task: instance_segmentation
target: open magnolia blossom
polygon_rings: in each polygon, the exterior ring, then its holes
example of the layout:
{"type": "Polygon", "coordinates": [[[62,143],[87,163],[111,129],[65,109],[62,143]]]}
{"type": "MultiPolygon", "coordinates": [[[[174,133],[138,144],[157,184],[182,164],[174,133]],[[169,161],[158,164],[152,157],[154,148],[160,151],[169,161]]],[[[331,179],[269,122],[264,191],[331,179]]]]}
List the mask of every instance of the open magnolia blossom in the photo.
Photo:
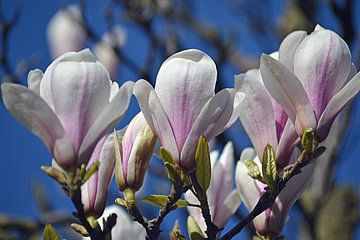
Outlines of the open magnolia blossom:
{"type": "Polygon", "coordinates": [[[176,53],[168,58],[162,65],[157,76],[155,90],[146,80],[139,80],[134,87],[134,93],[147,122],[159,138],[164,148],[171,152],[173,158],[180,166],[188,172],[194,171],[194,159],[197,143],[202,134],[209,141],[224,131],[235,122],[239,114],[239,104],[245,96],[240,92],[236,93],[235,89],[224,89],[214,95],[217,72],[215,64],[211,58],[205,53],[195,49],[190,49],[176,53]]]}
{"type": "MultiPolygon", "coordinates": [[[[211,216],[214,224],[221,228],[223,228],[232,215],[236,212],[240,204],[240,194],[237,189],[233,189],[234,181],[234,154],[232,142],[228,142],[225,146],[224,149],[219,158],[218,159],[219,151],[212,151],[210,156],[211,160],[212,174],[210,185],[207,191],[207,197],[211,216]]],[[[196,207],[188,207],[189,213],[197,222],[204,234],[207,228],[201,212],[201,209],[196,207]]],[[[191,191],[187,191],[185,195],[186,200],[194,204],[200,203],[191,191]]]]}
{"type": "MultiPolygon", "coordinates": [[[[120,207],[116,205],[112,205],[107,207],[106,207],[104,212],[101,217],[97,220],[102,229],[103,225],[103,220],[106,220],[108,216],[112,214],[116,214],[117,215],[116,222],[115,226],[112,228],[111,232],[111,236],[113,240],[120,239],[142,240],[146,238],[146,233],[144,228],[137,222],[132,220],[128,214],[120,207]]],[[[90,238],[86,237],[82,238],[85,240],[90,238]]]]}
{"type": "Polygon", "coordinates": [[[81,198],[86,216],[93,216],[97,218],[103,213],[106,203],[107,195],[109,188],[111,180],[113,176],[115,166],[115,162],[114,139],[112,134],[108,136],[104,136],[97,144],[93,152],[87,165],[87,169],[88,168],[97,161],[99,162],[99,168],[81,187],[81,198]]]}
{"type": "MultiPolygon", "coordinates": [[[[252,221],[258,234],[269,236],[278,236],[281,232],[289,211],[298,198],[299,198],[310,182],[313,174],[314,164],[312,163],[302,169],[301,173],[292,177],[276,198],[274,204],[259,215],[252,221]]],[[[261,169],[261,164],[258,157],[252,148],[245,148],[243,151],[236,167],[236,183],[241,195],[241,200],[249,211],[252,211],[265,191],[266,185],[252,178],[248,174],[249,171],[244,162],[247,160],[252,160],[257,164],[259,169],[261,169]]],[[[293,157],[291,161],[292,162],[296,159],[293,157]]],[[[295,157],[298,154],[294,154],[295,157]]]]}
{"type": "Polygon", "coordinates": [[[144,177],[157,140],[156,136],[146,122],[142,113],[140,112],[133,118],[127,127],[122,137],[121,131],[117,134],[121,140],[118,144],[118,150],[116,153],[116,170],[115,170],[117,186],[122,191],[129,188],[135,191],[139,190],[143,183],[144,177]]]}
{"type": "Polygon", "coordinates": [[[110,81],[108,73],[105,68],[88,49],[78,52],[68,52],[53,61],[43,74],[39,69],[30,72],[28,76],[28,88],[18,84],[2,83],[1,88],[3,101],[5,106],[13,116],[29,130],[41,139],[53,156],[58,165],[65,169],[75,165],[79,165],[87,163],[98,141],[116,126],[126,112],[131,96],[133,82],[127,82],[119,89],[118,84],[110,81]]]}
{"type": "Polygon", "coordinates": [[[72,51],[80,51],[84,46],[87,36],[86,30],[83,26],[83,19],[79,4],[73,4],[59,10],[52,18],[49,22],[47,29],[47,35],[48,41],[52,55],[55,58],[67,52],[72,51]]]}
{"type": "Polygon", "coordinates": [[[103,36],[100,42],[97,43],[95,47],[95,54],[99,60],[106,68],[109,72],[111,79],[115,79],[116,78],[119,62],[119,58],[114,51],[114,48],[120,48],[125,44],[126,34],[124,29],[120,28],[120,26],[114,26],[111,30],[110,32],[106,32],[103,36]]]}
{"type": "MultiPolygon", "coordinates": [[[[269,144],[273,147],[276,153],[277,164],[281,167],[285,166],[289,163],[292,152],[298,139],[295,129],[293,125],[282,108],[269,94],[264,86],[260,73],[258,69],[253,69],[248,71],[244,74],[235,75],[235,88],[239,91],[245,92],[246,96],[240,105],[240,111],[239,118],[255,149],[258,156],[262,159],[263,152],[266,145],[269,144]]],[[[275,58],[277,57],[275,52],[272,56],[275,58]]]]}
{"type": "Polygon", "coordinates": [[[347,44],[335,33],[329,30],[324,29],[318,25],[313,32],[309,35],[304,31],[296,31],[288,35],[281,44],[279,51],[279,61],[266,55],[261,56],[260,70],[265,86],[274,99],[281,105],[295,126],[299,136],[301,136],[306,128],[310,128],[314,129],[320,142],[324,140],[328,134],[334,120],[344,106],[352,100],[360,90],[360,74],[355,74],[357,70],[351,62],[351,55],[347,44]]]}

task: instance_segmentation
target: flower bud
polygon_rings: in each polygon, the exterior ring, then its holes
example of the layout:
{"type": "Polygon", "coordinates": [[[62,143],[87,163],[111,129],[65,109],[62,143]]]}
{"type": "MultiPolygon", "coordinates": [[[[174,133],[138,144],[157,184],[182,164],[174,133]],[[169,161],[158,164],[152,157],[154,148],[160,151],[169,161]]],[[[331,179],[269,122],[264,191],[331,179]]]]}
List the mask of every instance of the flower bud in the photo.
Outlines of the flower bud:
{"type": "Polygon", "coordinates": [[[136,191],[142,186],[145,173],[156,143],[156,136],[146,122],[142,113],[138,113],[132,120],[124,133],[121,143],[118,143],[118,151],[116,151],[116,168],[115,172],[116,176],[116,180],[119,190],[123,191],[127,188],[130,188],[136,191]]]}
{"type": "Polygon", "coordinates": [[[116,76],[118,68],[119,63],[119,58],[114,51],[114,48],[120,48],[124,45],[125,41],[126,35],[124,30],[118,26],[116,26],[109,32],[105,33],[100,42],[96,44],[95,49],[95,53],[101,63],[103,63],[107,70],[109,71],[111,79],[116,79],[116,76]]]}
{"type": "Polygon", "coordinates": [[[101,216],[104,210],[106,202],[107,195],[110,183],[113,176],[115,165],[114,142],[113,134],[108,136],[103,138],[98,142],[90,159],[87,165],[87,169],[88,168],[97,161],[99,161],[99,168],[81,187],[81,199],[84,207],[84,211],[87,216],[92,216],[97,217],[101,216]]]}
{"type": "Polygon", "coordinates": [[[74,4],[59,10],[53,17],[50,21],[47,28],[47,36],[51,51],[53,57],[55,58],[66,52],[73,51],[78,51],[82,49],[86,40],[87,36],[86,31],[82,25],[83,21],[82,15],[80,9],[78,5],[74,4]]]}

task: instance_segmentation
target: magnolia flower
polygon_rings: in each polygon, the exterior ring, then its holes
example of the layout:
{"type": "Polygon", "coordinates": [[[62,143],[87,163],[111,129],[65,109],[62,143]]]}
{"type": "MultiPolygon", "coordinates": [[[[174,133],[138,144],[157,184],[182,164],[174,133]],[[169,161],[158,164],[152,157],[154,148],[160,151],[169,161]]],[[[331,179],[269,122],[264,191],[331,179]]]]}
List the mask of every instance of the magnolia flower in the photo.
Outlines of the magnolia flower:
{"type": "Polygon", "coordinates": [[[75,4],[59,10],[52,18],[49,23],[47,29],[47,36],[51,51],[53,57],[55,58],[67,52],[72,51],[78,51],[82,49],[86,40],[87,36],[86,31],[83,26],[83,19],[81,11],[79,5],[75,4]]]}
{"type": "MultiPolygon", "coordinates": [[[[103,220],[106,220],[109,215],[113,214],[113,213],[117,215],[116,222],[115,226],[113,227],[111,231],[111,235],[112,239],[123,239],[142,240],[146,238],[146,234],[145,230],[139,223],[132,220],[129,216],[126,211],[125,211],[120,207],[116,205],[112,205],[107,207],[106,207],[104,212],[103,214],[98,220],[100,226],[103,227],[103,220]]],[[[89,238],[85,238],[85,237],[82,239],[91,239],[89,238]]]]}
{"type": "MultiPolygon", "coordinates": [[[[276,152],[277,163],[281,168],[287,165],[296,143],[298,139],[295,129],[293,125],[282,108],[269,94],[265,88],[260,73],[258,69],[252,69],[243,74],[235,76],[235,87],[237,90],[245,93],[246,97],[240,105],[240,113],[239,118],[252,143],[255,148],[257,155],[262,159],[263,152],[266,145],[269,144],[273,147],[276,152]]],[[[271,55],[276,59],[276,54],[271,55]]]]}
{"type": "Polygon", "coordinates": [[[89,167],[98,160],[99,162],[99,168],[81,187],[81,198],[86,216],[92,216],[99,217],[103,212],[105,207],[107,195],[110,183],[113,176],[115,164],[114,139],[112,134],[108,136],[104,136],[97,144],[93,152],[87,165],[89,167]]]}
{"type": "Polygon", "coordinates": [[[119,189],[123,192],[126,188],[130,188],[136,191],[139,190],[142,185],[149,161],[152,155],[156,142],[156,137],[149,126],[147,124],[142,113],[140,111],[132,120],[126,129],[126,130],[119,145],[119,154],[116,159],[116,181],[119,189]]]}
{"type": "Polygon", "coordinates": [[[119,63],[119,59],[115,52],[114,51],[114,47],[119,48],[123,46],[124,45],[126,36],[124,30],[118,26],[117,26],[113,28],[111,32],[107,32],[102,38],[100,42],[96,44],[95,49],[95,53],[100,62],[103,63],[107,70],[109,71],[111,79],[116,79],[116,76],[119,63]]]}
{"type": "Polygon", "coordinates": [[[29,130],[39,137],[44,143],[53,156],[55,160],[62,168],[66,169],[75,164],[87,163],[98,141],[116,126],[126,111],[131,97],[133,82],[127,82],[119,89],[117,83],[112,83],[104,66],[96,60],[95,56],[87,49],[79,52],[69,52],[56,59],[46,70],[44,74],[38,69],[30,72],[28,76],[28,88],[17,84],[5,83],[1,85],[2,96],[5,106],[13,116],[29,130]]]}
{"type": "Polygon", "coordinates": [[[224,89],[214,95],[217,72],[215,64],[209,56],[199,50],[194,49],[190,49],[176,53],[168,58],[162,65],[157,75],[155,91],[147,81],[143,80],[138,81],[134,87],[134,93],[147,122],[159,138],[164,148],[170,151],[175,161],[186,171],[191,172],[194,168],[194,157],[197,144],[200,136],[203,134],[208,141],[221,133],[236,121],[239,113],[238,105],[244,97],[244,93],[236,93],[234,89],[224,89]]]}
{"type": "Polygon", "coordinates": [[[281,44],[279,51],[279,61],[264,54],[261,58],[260,71],[266,87],[274,99],[279,102],[295,126],[299,136],[301,136],[306,128],[311,128],[316,130],[316,134],[320,142],[324,140],[328,134],[334,120],[344,106],[351,101],[360,90],[360,73],[356,74],[356,69],[351,62],[351,57],[349,49],[346,43],[335,33],[317,26],[314,31],[309,36],[303,31],[297,31],[290,34],[285,38],[281,44]]]}
{"type": "MultiPolygon", "coordinates": [[[[210,156],[211,160],[212,174],[210,185],[207,191],[207,197],[211,216],[214,224],[221,228],[223,228],[232,215],[236,212],[240,204],[240,195],[238,189],[233,189],[234,181],[234,157],[233,146],[231,142],[228,142],[225,146],[223,152],[218,159],[219,151],[212,151],[210,156]]],[[[194,207],[188,207],[189,214],[195,219],[204,233],[207,228],[201,213],[201,209],[194,207]]],[[[199,202],[192,192],[188,191],[185,195],[186,200],[192,203],[199,203],[199,202]]]]}
{"type": "MultiPolygon", "coordinates": [[[[256,231],[261,235],[274,236],[278,236],[281,232],[284,225],[289,210],[301,195],[311,180],[312,174],[313,174],[314,164],[311,163],[302,169],[301,173],[292,177],[276,198],[274,204],[256,217],[253,221],[256,231]]],[[[266,185],[252,178],[248,174],[248,170],[244,162],[246,160],[253,160],[261,170],[261,165],[259,159],[256,155],[255,151],[251,148],[243,149],[240,159],[237,164],[236,171],[236,183],[240,192],[241,198],[246,207],[250,211],[252,211],[262,195],[265,191],[266,185]]],[[[292,158],[292,162],[296,158],[292,158]]]]}

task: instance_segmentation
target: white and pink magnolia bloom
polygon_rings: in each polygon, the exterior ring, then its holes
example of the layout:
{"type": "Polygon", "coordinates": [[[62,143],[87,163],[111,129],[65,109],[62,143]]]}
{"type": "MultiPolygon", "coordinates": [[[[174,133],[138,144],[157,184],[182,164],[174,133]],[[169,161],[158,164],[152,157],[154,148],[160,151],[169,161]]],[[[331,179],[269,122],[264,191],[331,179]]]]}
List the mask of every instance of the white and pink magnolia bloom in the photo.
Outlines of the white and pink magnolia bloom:
{"type": "Polygon", "coordinates": [[[6,83],[1,84],[2,97],[5,106],[14,117],[29,130],[40,138],[48,148],[58,165],[65,169],[71,166],[87,163],[98,141],[116,126],[126,112],[131,97],[133,82],[127,82],[119,89],[118,84],[110,81],[108,73],[105,68],[88,49],[82,51],[66,53],[54,60],[44,73],[37,69],[28,74],[28,88],[18,84],[6,83]]]}
{"type": "Polygon", "coordinates": [[[159,138],[164,148],[170,151],[175,161],[184,169],[189,172],[193,171],[194,167],[194,158],[197,142],[202,134],[209,141],[221,133],[237,120],[239,113],[238,106],[244,97],[244,93],[236,93],[234,89],[224,89],[214,95],[214,91],[217,75],[217,70],[214,62],[208,55],[199,50],[194,49],[190,49],[176,53],[168,58],[162,65],[157,75],[155,91],[147,81],[143,80],[138,81],[134,87],[134,93],[147,122],[159,138]]]}
{"type": "Polygon", "coordinates": [[[74,51],[79,51],[84,48],[84,45],[87,38],[87,33],[83,26],[83,20],[81,11],[79,5],[75,4],[61,9],[55,14],[49,22],[47,28],[47,37],[49,45],[53,58],[55,58],[67,52],[74,51]]]}
{"type": "MultiPolygon", "coordinates": [[[[288,213],[292,206],[301,195],[310,182],[313,174],[314,164],[311,163],[302,169],[301,173],[293,177],[289,181],[276,198],[274,204],[259,215],[253,220],[253,223],[257,232],[261,235],[274,236],[278,236],[281,232],[285,223],[288,213]]],[[[252,178],[248,174],[248,170],[245,164],[245,160],[253,160],[261,170],[261,163],[253,148],[245,148],[242,153],[240,159],[237,164],[236,171],[236,183],[241,195],[241,200],[249,211],[252,211],[265,191],[266,185],[252,178]]],[[[290,162],[291,163],[297,158],[295,153],[290,162]]]]}
{"type": "MultiPolygon", "coordinates": [[[[211,216],[214,224],[221,228],[225,226],[227,222],[240,206],[240,194],[238,190],[233,188],[234,184],[234,152],[232,143],[228,142],[225,146],[220,156],[218,151],[212,151],[210,156],[211,160],[212,174],[210,185],[207,191],[207,197],[211,216]]],[[[195,219],[204,234],[207,228],[200,209],[196,207],[188,207],[189,214],[195,219]]],[[[194,204],[198,204],[199,202],[192,192],[188,191],[185,195],[186,200],[194,204]]]]}
{"type": "Polygon", "coordinates": [[[119,143],[119,153],[121,154],[116,157],[116,168],[115,172],[117,185],[119,190],[123,191],[127,188],[130,188],[135,191],[139,190],[143,183],[144,177],[157,140],[156,136],[146,122],[142,113],[140,112],[135,116],[127,127],[123,136],[121,136],[121,132],[118,134],[121,139],[121,143],[119,143]]]}
{"type": "MultiPolygon", "coordinates": [[[[146,233],[144,228],[137,222],[131,219],[131,218],[125,210],[120,207],[116,205],[112,205],[105,208],[104,212],[101,217],[97,220],[100,226],[103,227],[103,220],[106,220],[108,216],[112,214],[116,214],[117,215],[116,222],[115,226],[113,227],[111,231],[111,235],[112,239],[123,239],[142,240],[146,238],[146,233]]],[[[89,237],[85,237],[82,239],[87,240],[85,239],[90,239],[89,237]]]]}
{"type": "MultiPolygon", "coordinates": [[[[242,74],[235,76],[235,83],[236,89],[244,92],[247,96],[240,105],[241,112],[239,116],[242,124],[250,139],[255,148],[256,152],[251,148],[245,149],[242,154],[236,169],[236,182],[241,194],[241,198],[248,210],[252,211],[265,190],[266,185],[258,181],[251,178],[248,174],[249,171],[243,162],[246,160],[254,160],[258,165],[259,169],[261,169],[259,158],[262,159],[263,152],[266,144],[271,144],[276,153],[276,157],[277,165],[280,170],[295,161],[299,155],[299,151],[296,146],[299,139],[294,126],[280,105],[273,99],[264,86],[260,73],[258,69],[254,69],[242,74]]],[[[282,230],[288,211],[303,192],[310,181],[313,171],[313,164],[306,166],[303,172],[292,179],[289,182],[276,199],[274,205],[254,219],[254,225],[258,233],[262,235],[273,235],[277,236],[282,230]]],[[[277,57],[277,53],[271,55],[275,60],[277,57]]]]}
{"type": "MultiPolygon", "coordinates": [[[[240,113],[239,118],[255,149],[259,157],[262,159],[263,152],[266,145],[269,144],[273,147],[276,153],[277,164],[281,167],[285,166],[289,163],[291,155],[298,139],[295,129],[293,125],[282,108],[269,94],[264,86],[260,73],[258,69],[253,69],[248,71],[244,74],[235,75],[235,87],[237,90],[245,93],[246,97],[240,105],[240,113]]],[[[276,53],[271,56],[277,58],[276,53]]]]}
{"type": "Polygon", "coordinates": [[[308,35],[305,31],[296,31],[288,35],[281,44],[279,51],[279,61],[264,54],[261,58],[260,70],[265,86],[274,99],[281,105],[295,126],[299,136],[302,136],[303,132],[306,128],[310,128],[314,129],[320,142],[324,140],[327,136],[334,120],[344,106],[350,102],[360,90],[360,74],[355,74],[357,70],[351,62],[351,55],[347,44],[334,32],[323,28],[318,25],[312,33],[308,35]]]}
{"type": "Polygon", "coordinates": [[[118,67],[120,63],[119,58],[114,51],[114,48],[121,48],[125,43],[126,35],[125,30],[118,26],[114,26],[110,32],[106,32],[102,38],[101,41],[96,44],[95,49],[95,54],[99,60],[106,68],[109,71],[111,79],[116,79],[118,67]]]}
{"type": "Polygon", "coordinates": [[[103,213],[106,203],[107,196],[111,180],[113,176],[115,165],[115,160],[114,141],[112,133],[111,135],[105,136],[98,142],[87,164],[87,168],[97,161],[99,162],[99,168],[81,187],[81,198],[86,216],[92,216],[99,217],[103,213]]]}

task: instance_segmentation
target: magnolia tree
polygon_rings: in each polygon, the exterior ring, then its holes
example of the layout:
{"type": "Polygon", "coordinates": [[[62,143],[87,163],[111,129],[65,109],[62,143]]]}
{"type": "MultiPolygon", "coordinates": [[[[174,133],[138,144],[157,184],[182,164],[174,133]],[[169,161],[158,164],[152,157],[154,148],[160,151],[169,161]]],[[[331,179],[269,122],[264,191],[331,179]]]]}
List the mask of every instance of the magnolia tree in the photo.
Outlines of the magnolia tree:
{"type": "MultiPolygon", "coordinates": [[[[27,87],[16,83],[6,82],[1,84],[2,100],[6,108],[17,121],[42,140],[53,158],[41,169],[61,186],[76,210],[70,227],[81,236],[92,239],[159,239],[163,224],[169,213],[185,207],[188,211],[187,226],[188,234],[182,233],[178,222],[169,234],[169,239],[233,239],[249,224],[254,224],[254,239],[283,239],[282,233],[289,211],[310,184],[318,161],[323,161],[333,146],[329,139],[337,126],[337,117],[351,102],[360,90],[360,74],[353,63],[348,45],[337,33],[317,25],[312,32],[294,31],[284,38],[277,52],[261,55],[259,66],[244,73],[234,72],[235,76],[232,87],[215,90],[218,77],[217,65],[209,54],[197,49],[186,49],[177,52],[165,59],[158,70],[154,88],[147,78],[120,84],[115,81],[117,68],[120,61],[118,49],[125,41],[121,28],[115,27],[105,34],[95,47],[96,56],[90,49],[82,49],[89,33],[84,27],[84,20],[79,6],[72,6],[57,13],[49,24],[48,37],[55,60],[43,71],[36,69],[29,72],[27,87]],[[161,158],[166,174],[162,181],[168,181],[171,186],[168,194],[162,195],[155,193],[138,199],[151,158],[161,158]],[[221,152],[212,149],[213,142],[239,119],[254,148],[246,148],[236,157],[232,141],[227,143],[221,152]],[[124,129],[115,129],[126,114],[132,94],[136,99],[140,110],[124,129]],[[139,205],[140,200],[161,209],[156,216],[145,216],[139,205]],[[249,212],[240,218],[235,225],[227,228],[227,223],[242,204],[249,212]],[[110,200],[117,205],[107,206],[108,190],[114,176],[119,196],[110,200]]],[[[44,239],[62,239],[56,230],[50,225],[45,225],[44,239]]]]}

